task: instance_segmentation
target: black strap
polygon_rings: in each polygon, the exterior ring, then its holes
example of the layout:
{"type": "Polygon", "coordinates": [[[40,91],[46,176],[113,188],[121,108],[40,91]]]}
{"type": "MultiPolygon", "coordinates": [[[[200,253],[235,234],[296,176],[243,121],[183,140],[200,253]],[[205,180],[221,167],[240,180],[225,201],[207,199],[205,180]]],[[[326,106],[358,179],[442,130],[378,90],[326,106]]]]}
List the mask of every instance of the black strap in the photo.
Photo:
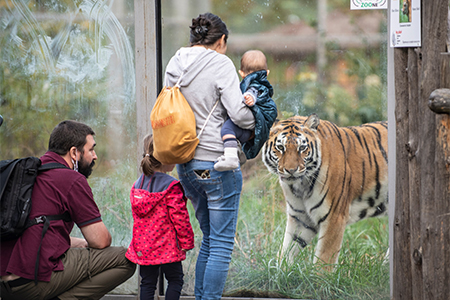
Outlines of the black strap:
{"type": "Polygon", "coordinates": [[[38,169],[38,172],[45,171],[53,169],[63,168],[70,169],[70,168],[63,164],[54,162],[53,163],[49,163],[41,165],[38,169]]]}
{"type": "MultiPolygon", "coordinates": [[[[35,277],[34,281],[36,286],[38,282],[37,278],[39,266],[40,254],[43,239],[50,225],[50,221],[57,220],[63,220],[67,222],[71,221],[70,215],[67,211],[63,214],[57,215],[53,215],[45,216],[45,215],[37,217],[31,220],[28,220],[26,227],[27,228],[34,225],[44,223],[43,229],[42,231],[40,244],[38,250],[37,257],[35,265],[35,277]]],[[[70,169],[63,164],[54,162],[53,163],[49,163],[41,165],[38,169],[38,172],[41,172],[53,169],[63,168],[70,169]]]]}
{"type": "Polygon", "coordinates": [[[66,212],[63,214],[57,215],[43,216],[37,217],[30,221],[27,225],[27,227],[38,224],[44,223],[42,232],[41,237],[40,244],[38,250],[37,257],[35,265],[35,278],[34,280],[36,286],[38,282],[37,276],[38,278],[38,273],[41,247],[44,237],[50,225],[50,221],[57,220],[63,220],[67,222],[71,221],[70,213],[66,212]]]}
{"type": "Polygon", "coordinates": [[[15,287],[21,286],[26,284],[32,281],[31,279],[27,279],[27,278],[20,277],[20,278],[13,280],[12,280],[5,282],[10,288],[15,287]]]}

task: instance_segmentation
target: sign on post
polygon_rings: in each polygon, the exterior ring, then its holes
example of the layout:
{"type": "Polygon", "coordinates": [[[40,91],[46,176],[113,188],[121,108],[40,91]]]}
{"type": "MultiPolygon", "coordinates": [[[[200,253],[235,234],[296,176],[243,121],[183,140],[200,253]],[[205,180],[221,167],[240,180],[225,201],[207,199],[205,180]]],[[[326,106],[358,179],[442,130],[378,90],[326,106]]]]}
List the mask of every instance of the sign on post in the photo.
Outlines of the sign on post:
{"type": "Polygon", "coordinates": [[[421,4],[420,0],[390,0],[390,8],[391,12],[390,17],[390,29],[389,33],[390,45],[392,47],[421,47],[421,4]]]}
{"type": "Polygon", "coordinates": [[[351,10],[357,10],[376,9],[387,9],[387,6],[388,0],[351,0],[351,10]]]}

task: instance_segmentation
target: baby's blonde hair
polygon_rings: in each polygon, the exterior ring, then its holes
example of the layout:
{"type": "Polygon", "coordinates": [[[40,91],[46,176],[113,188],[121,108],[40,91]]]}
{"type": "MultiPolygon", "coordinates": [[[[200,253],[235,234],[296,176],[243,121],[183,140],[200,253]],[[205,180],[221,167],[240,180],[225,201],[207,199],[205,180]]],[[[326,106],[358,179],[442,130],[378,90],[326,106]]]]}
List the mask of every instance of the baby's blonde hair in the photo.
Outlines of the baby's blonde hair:
{"type": "Polygon", "coordinates": [[[259,50],[250,50],[246,52],[245,52],[241,59],[241,63],[240,70],[246,74],[249,74],[258,71],[262,70],[266,70],[268,69],[267,65],[267,61],[265,56],[264,53],[259,50]]]}

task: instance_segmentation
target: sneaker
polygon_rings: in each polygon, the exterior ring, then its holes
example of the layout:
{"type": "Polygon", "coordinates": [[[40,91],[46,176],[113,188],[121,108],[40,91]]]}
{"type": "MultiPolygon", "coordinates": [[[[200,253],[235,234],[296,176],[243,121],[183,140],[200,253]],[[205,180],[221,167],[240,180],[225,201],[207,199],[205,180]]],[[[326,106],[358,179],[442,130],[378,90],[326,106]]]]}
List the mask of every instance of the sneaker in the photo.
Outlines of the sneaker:
{"type": "Polygon", "coordinates": [[[215,164],[214,167],[214,169],[221,172],[226,171],[233,170],[239,167],[239,160],[237,156],[226,156],[222,155],[215,164]]]}

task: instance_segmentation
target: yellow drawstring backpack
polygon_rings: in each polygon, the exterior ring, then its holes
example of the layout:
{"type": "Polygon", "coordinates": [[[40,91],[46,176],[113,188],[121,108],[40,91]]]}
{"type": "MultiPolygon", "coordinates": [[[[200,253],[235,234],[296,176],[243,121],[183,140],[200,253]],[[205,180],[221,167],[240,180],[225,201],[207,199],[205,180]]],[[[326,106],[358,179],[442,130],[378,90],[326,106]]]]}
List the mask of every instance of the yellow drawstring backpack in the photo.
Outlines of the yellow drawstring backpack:
{"type": "Polygon", "coordinates": [[[153,156],[163,164],[180,164],[185,163],[193,159],[196,148],[199,142],[199,137],[202,133],[212,113],[217,105],[219,100],[214,105],[198,135],[196,133],[196,122],[194,114],[189,104],[181,93],[179,84],[183,75],[183,73],[174,87],[164,87],[160,93],[151,112],[150,118],[153,131],[154,151],[153,156]]]}

